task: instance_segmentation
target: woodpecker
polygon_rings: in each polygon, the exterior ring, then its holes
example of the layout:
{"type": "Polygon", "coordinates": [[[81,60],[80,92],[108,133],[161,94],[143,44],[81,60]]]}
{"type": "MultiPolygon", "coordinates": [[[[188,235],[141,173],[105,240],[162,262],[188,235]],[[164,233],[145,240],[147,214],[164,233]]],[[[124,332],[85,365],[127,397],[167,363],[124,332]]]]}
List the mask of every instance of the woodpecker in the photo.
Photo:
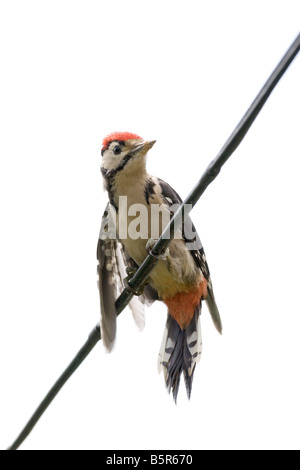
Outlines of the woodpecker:
{"type": "MultiPolygon", "coordinates": [[[[105,188],[108,192],[109,202],[103,215],[97,250],[98,266],[98,282],[101,310],[100,323],[103,342],[108,351],[112,350],[116,335],[116,317],[115,300],[124,287],[126,274],[134,272],[144,260],[174,213],[174,206],[181,204],[182,200],[175,190],[166,182],[149,174],[146,169],[146,156],[156,141],[145,141],[136,134],[125,132],[114,132],[103,139],[101,171],[105,188]],[[134,223],[134,212],[139,207],[139,223],[134,223]],[[125,201],[127,210],[125,216],[120,204],[125,201]],[[136,234],[132,234],[131,223],[138,229],[136,234]],[[109,234],[109,226],[115,228],[115,233],[109,234]],[[154,228],[156,235],[153,239],[151,235],[154,228]],[[144,225],[142,234],[141,225],[144,225]]],[[[165,253],[161,255],[153,269],[141,296],[133,298],[129,305],[139,329],[144,328],[143,304],[149,305],[157,300],[164,302],[168,309],[167,319],[158,361],[159,371],[163,370],[167,389],[172,392],[176,403],[181,375],[183,373],[188,397],[190,398],[195,367],[202,353],[202,341],[200,319],[202,300],[206,302],[217,332],[222,333],[222,323],[215,299],[209,270],[203,248],[190,218],[188,216],[171,241],[165,253]]]]}

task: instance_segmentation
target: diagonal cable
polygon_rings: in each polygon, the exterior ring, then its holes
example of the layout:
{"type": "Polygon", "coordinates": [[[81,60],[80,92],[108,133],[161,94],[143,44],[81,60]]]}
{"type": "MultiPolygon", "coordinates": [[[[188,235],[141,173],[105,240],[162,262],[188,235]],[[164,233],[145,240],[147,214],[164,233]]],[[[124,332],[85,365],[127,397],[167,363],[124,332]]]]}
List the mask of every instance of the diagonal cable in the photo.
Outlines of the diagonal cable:
{"type": "MultiPolygon", "coordinates": [[[[183,219],[187,217],[191,209],[195,205],[211,182],[216,178],[222,167],[239,145],[243,139],[275,87],[300,50],[300,34],[299,34],[271,75],[245,114],[216,157],[210,164],[197,184],[176,212],[168,225],[151,251],[132,278],[128,282],[128,286],[124,290],[116,301],[116,305],[117,313],[120,314],[130,301],[139,288],[144,285],[157,261],[157,256],[165,251],[173,237],[177,227],[180,227],[183,219]]],[[[41,403],[20,434],[8,450],[17,450],[29,434],[37,422],[63,386],[84,360],[101,338],[99,324],[97,324],[89,335],[88,339],[76,356],[51,389],[41,403]]]]}

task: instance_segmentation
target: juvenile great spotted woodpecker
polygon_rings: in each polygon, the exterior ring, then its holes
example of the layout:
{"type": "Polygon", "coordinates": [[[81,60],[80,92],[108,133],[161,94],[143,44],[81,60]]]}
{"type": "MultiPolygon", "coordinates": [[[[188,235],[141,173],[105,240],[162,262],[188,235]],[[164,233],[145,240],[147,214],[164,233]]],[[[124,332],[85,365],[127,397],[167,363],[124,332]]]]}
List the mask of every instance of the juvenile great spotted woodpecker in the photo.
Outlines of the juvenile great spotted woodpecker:
{"type": "MultiPolygon", "coordinates": [[[[124,288],[126,274],[131,273],[141,265],[153,245],[164,229],[174,211],[174,207],[182,202],[178,194],[164,181],[147,173],[146,166],[147,153],[156,141],[145,141],[138,135],[126,132],[114,132],[103,139],[101,170],[105,186],[110,199],[103,216],[97,250],[101,312],[100,323],[103,342],[108,352],[112,349],[116,335],[116,316],[115,300],[124,288]],[[115,232],[110,236],[108,226],[115,227],[115,232]],[[134,216],[138,211],[139,215],[138,224],[134,216]],[[133,234],[132,226],[139,229],[133,234]],[[152,237],[154,229],[156,236],[152,237]]],[[[222,333],[222,324],[215,300],[208,266],[203,248],[191,220],[187,217],[164,253],[160,258],[151,272],[148,283],[139,297],[134,297],[129,304],[136,322],[140,329],[144,327],[143,304],[150,304],[159,299],[168,306],[168,315],[158,361],[159,371],[163,370],[168,391],[172,391],[175,402],[177,398],[181,374],[184,376],[187,393],[190,398],[195,365],[200,359],[202,348],[200,317],[202,299],[206,301],[213,321],[218,331],[222,333]]]]}

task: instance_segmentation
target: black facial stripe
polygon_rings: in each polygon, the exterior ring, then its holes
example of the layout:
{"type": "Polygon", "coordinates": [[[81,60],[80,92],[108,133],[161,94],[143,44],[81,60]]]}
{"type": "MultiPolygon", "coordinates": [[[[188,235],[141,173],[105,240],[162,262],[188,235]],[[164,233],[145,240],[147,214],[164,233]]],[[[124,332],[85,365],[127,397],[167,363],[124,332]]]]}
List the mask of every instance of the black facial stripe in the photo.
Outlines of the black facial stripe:
{"type": "Polygon", "coordinates": [[[147,204],[148,206],[149,204],[149,198],[152,197],[153,193],[154,195],[155,193],[154,189],[155,185],[154,181],[152,179],[148,179],[146,182],[146,187],[145,185],[144,193],[147,204]]]}
{"type": "Polygon", "coordinates": [[[103,176],[106,180],[115,178],[116,173],[117,173],[123,169],[132,156],[131,154],[126,154],[128,155],[125,155],[117,167],[109,170],[102,167],[101,166],[101,171],[103,176]]]}
{"type": "Polygon", "coordinates": [[[113,187],[114,183],[114,179],[117,173],[123,169],[132,156],[128,153],[122,160],[118,166],[114,169],[108,170],[102,167],[101,166],[101,171],[103,178],[105,178],[106,182],[106,186],[108,193],[109,199],[111,204],[115,207],[116,211],[118,211],[118,207],[114,199],[114,191],[113,187]]]}
{"type": "Polygon", "coordinates": [[[124,156],[122,160],[119,164],[114,171],[116,172],[114,173],[116,173],[122,170],[131,158],[133,156],[130,154],[128,154],[124,156]]]}
{"type": "Polygon", "coordinates": [[[110,171],[106,169],[101,167],[101,172],[103,177],[106,181],[106,187],[108,194],[109,200],[112,205],[116,210],[118,213],[118,208],[116,203],[114,199],[114,190],[113,186],[114,182],[114,177],[115,173],[112,174],[112,173],[111,169],[110,171]]]}

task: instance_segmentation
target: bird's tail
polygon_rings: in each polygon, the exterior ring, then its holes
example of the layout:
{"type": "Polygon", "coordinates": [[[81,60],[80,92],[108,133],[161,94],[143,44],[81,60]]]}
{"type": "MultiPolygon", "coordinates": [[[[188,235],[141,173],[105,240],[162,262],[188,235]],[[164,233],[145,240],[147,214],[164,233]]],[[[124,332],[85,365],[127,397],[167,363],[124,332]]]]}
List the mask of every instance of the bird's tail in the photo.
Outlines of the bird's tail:
{"type": "Polygon", "coordinates": [[[202,340],[200,320],[201,303],[196,309],[192,320],[186,329],[182,330],[169,312],[159,355],[158,365],[159,371],[163,370],[168,391],[172,391],[175,402],[177,401],[177,396],[179,388],[181,374],[183,373],[188,397],[190,398],[191,393],[193,376],[196,364],[200,360],[202,349],[202,340]]]}

